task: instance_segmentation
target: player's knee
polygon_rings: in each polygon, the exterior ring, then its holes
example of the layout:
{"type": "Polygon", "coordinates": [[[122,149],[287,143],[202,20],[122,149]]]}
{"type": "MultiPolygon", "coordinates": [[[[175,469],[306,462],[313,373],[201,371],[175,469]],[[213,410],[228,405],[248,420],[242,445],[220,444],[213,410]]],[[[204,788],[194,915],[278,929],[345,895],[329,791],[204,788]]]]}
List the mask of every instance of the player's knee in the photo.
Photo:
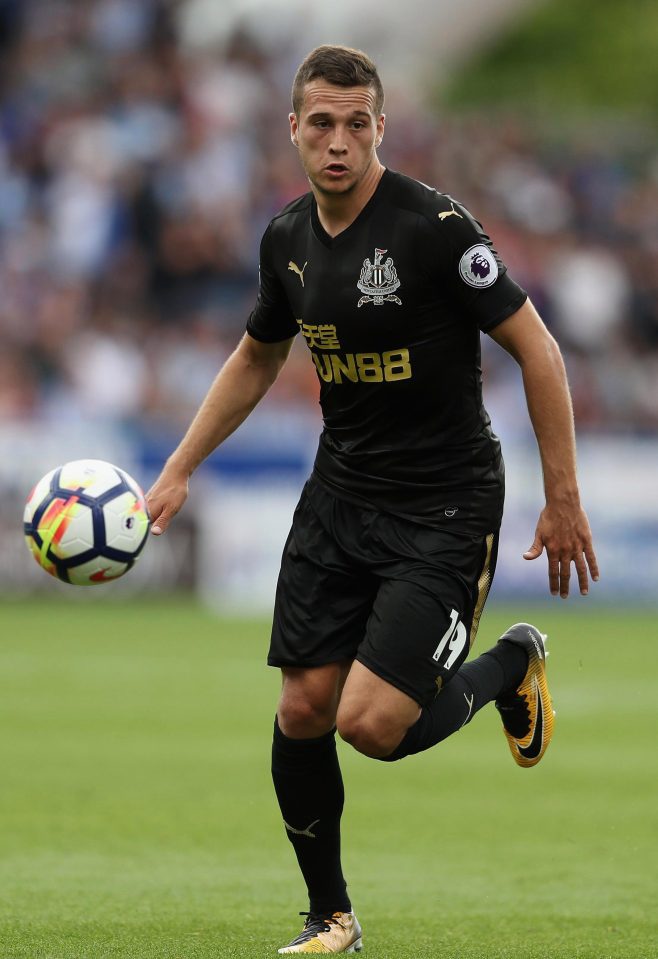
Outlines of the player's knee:
{"type": "Polygon", "coordinates": [[[317,702],[301,696],[283,696],[277,711],[279,726],[284,734],[292,738],[303,738],[321,736],[328,732],[333,728],[335,721],[335,712],[331,705],[321,702],[317,702]]]}
{"type": "Polygon", "coordinates": [[[401,736],[399,730],[382,721],[378,721],[376,717],[367,715],[357,716],[343,716],[339,715],[337,721],[338,732],[342,739],[348,743],[359,752],[371,758],[382,758],[390,754],[400,741],[401,736]]]}

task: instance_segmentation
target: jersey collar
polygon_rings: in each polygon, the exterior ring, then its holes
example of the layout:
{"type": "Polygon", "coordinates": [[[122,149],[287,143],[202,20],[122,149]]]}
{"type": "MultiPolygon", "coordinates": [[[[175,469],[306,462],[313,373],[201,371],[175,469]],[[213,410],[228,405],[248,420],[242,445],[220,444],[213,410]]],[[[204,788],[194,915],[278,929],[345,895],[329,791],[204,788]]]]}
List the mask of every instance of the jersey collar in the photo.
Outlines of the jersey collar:
{"type": "Polygon", "coordinates": [[[364,207],[350,225],[334,237],[329,235],[320,222],[315,197],[311,194],[312,199],[311,206],[311,222],[314,235],[322,244],[331,249],[343,243],[369,218],[376,207],[381,201],[387,189],[391,176],[387,167],[383,173],[374,192],[364,207]]]}

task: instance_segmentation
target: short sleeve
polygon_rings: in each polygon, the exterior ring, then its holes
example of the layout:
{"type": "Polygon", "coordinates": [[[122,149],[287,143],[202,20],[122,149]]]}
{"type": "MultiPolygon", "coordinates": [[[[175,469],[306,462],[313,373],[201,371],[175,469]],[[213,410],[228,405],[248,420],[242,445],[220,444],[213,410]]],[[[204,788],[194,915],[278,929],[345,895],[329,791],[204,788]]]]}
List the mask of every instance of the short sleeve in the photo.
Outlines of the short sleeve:
{"type": "Polygon", "coordinates": [[[444,259],[442,273],[450,296],[459,307],[473,319],[482,331],[488,333],[522,306],[528,295],[509,275],[506,267],[482,226],[466,209],[451,198],[444,195],[441,199],[442,210],[437,215],[437,228],[441,236],[444,259]]]}
{"type": "Polygon", "coordinates": [[[269,343],[280,342],[291,338],[297,334],[299,327],[294,316],[283,286],[275,271],[272,250],[272,226],[271,223],[262,238],[260,247],[259,290],[256,305],[249,318],[246,327],[248,334],[258,341],[269,343]]]}

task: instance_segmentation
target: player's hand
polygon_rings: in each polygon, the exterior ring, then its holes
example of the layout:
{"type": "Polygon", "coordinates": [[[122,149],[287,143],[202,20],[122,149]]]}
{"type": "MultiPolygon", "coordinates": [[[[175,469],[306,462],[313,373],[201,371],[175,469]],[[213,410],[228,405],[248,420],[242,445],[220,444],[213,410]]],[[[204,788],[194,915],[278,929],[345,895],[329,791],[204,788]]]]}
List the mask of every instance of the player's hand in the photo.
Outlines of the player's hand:
{"type": "Polygon", "coordinates": [[[151,518],[151,534],[160,535],[166,531],[171,521],[183,505],[188,495],[189,483],[189,476],[184,473],[179,473],[166,467],[146,495],[147,503],[151,518]]]}
{"type": "Polygon", "coordinates": [[[592,541],[592,535],[586,514],[580,506],[570,506],[559,504],[547,504],[540,515],[532,545],[523,555],[526,560],[534,560],[540,556],[545,547],[548,559],[549,588],[552,595],[559,595],[563,598],[568,598],[571,564],[575,566],[581,596],[588,593],[589,581],[588,572],[594,582],[599,580],[599,571],[592,541]]]}

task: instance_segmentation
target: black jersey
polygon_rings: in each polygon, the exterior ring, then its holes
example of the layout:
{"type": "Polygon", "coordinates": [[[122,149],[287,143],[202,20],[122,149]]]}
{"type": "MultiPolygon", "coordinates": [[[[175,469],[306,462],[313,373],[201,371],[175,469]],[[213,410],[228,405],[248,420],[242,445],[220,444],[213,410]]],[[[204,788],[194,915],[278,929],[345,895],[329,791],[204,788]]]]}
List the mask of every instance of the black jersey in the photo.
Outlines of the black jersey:
{"type": "Polygon", "coordinates": [[[520,308],[527,296],[512,280],[480,224],[452,198],[403,175],[386,170],[369,202],[350,226],[333,239],[323,230],[311,192],[290,204],[268,226],[261,244],[260,293],[247,325],[248,334],[262,342],[279,342],[302,332],[317,370],[324,424],[313,471],[336,495],[425,523],[479,534],[497,529],[502,515],[503,469],[500,447],[481,400],[480,331],[488,332],[520,308]]]}

